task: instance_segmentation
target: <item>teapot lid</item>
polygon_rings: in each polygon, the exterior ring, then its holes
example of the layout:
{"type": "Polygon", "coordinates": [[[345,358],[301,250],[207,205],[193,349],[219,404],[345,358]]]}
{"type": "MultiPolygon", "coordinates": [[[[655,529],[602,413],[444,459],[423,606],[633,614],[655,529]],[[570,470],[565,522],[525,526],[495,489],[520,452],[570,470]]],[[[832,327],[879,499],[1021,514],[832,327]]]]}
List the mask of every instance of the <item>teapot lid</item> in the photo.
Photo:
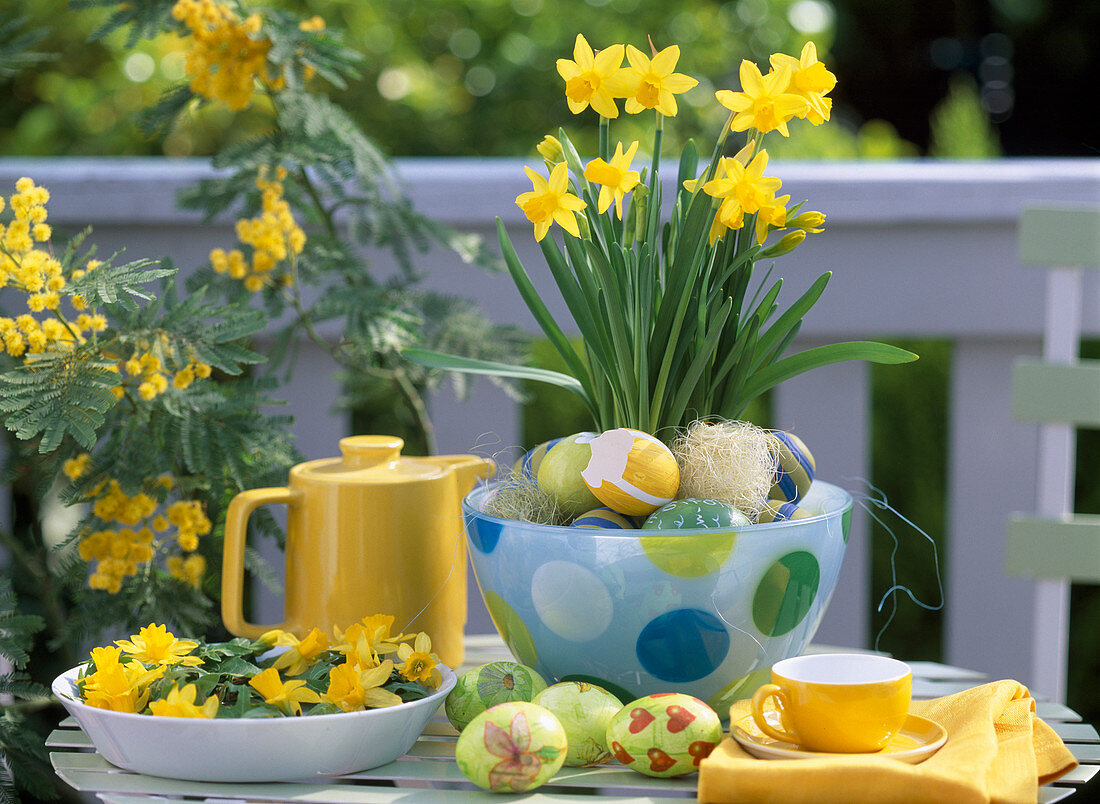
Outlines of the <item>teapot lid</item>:
{"type": "Polygon", "coordinates": [[[343,456],[310,461],[295,467],[293,471],[313,480],[344,483],[386,484],[440,478],[452,470],[453,462],[425,457],[414,457],[402,456],[403,439],[393,436],[371,435],[357,435],[343,438],[338,442],[343,456]]]}

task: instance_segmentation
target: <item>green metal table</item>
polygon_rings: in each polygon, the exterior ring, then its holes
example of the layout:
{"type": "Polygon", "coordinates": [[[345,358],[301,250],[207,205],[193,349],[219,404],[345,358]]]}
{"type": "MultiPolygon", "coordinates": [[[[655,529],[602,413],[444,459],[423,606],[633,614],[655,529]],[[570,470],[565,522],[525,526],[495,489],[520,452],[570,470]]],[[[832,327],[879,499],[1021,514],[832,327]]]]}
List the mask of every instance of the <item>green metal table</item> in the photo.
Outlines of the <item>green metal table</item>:
{"type": "MultiPolygon", "coordinates": [[[[108,804],[135,804],[168,799],[214,802],[253,801],[322,804],[419,804],[426,801],[483,802],[494,796],[467,783],[454,761],[456,732],[440,713],[434,718],[411,751],[397,761],[375,769],[317,781],[238,784],[181,781],[144,775],[118,769],[102,758],[70,717],[63,721],[47,740],[54,769],[63,781],[80,793],[92,794],[108,804]]],[[[564,768],[532,797],[543,803],[583,804],[596,791],[605,802],[640,802],[671,798],[695,799],[696,776],[654,780],[615,763],[591,768],[564,768]]],[[[1065,705],[1039,701],[1037,714],[1055,729],[1081,764],[1055,784],[1041,788],[1039,801],[1048,804],[1067,798],[1095,775],[1100,767],[1100,738],[1096,729],[1065,705]]],[[[958,692],[988,680],[980,673],[931,662],[912,662],[915,699],[927,699],[958,692]]],[[[512,657],[496,635],[468,636],[466,667],[512,657]]]]}

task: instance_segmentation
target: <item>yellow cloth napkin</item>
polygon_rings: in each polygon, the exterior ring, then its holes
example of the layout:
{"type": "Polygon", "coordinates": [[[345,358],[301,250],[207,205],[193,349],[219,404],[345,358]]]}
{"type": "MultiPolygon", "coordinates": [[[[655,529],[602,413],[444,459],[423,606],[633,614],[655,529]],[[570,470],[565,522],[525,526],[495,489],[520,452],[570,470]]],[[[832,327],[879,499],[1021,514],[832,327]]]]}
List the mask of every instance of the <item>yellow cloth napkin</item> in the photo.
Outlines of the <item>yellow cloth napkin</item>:
{"type": "MultiPolygon", "coordinates": [[[[1016,681],[1002,680],[938,699],[913,702],[911,713],[939,722],[948,731],[948,740],[938,752],[918,765],[861,755],[793,760],[761,760],[753,757],[731,738],[725,738],[699,768],[698,800],[704,804],[770,802],[828,804],[860,804],[867,801],[877,804],[979,804],[1035,804],[1039,786],[1056,780],[1078,764],[1056,733],[1035,715],[1035,703],[1027,689],[1016,681]]],[[[735,702],[729,712],[734,723],[752,712],[749,700],[735,702]]]]}

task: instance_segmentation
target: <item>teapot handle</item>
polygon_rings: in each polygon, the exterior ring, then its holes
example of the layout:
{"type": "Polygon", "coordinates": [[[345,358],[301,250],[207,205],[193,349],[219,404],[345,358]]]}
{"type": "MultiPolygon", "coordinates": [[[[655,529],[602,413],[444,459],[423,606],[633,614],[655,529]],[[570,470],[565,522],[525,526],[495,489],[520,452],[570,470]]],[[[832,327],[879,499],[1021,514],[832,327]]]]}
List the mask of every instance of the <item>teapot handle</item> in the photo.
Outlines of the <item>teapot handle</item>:
{"type": "Polygon", "coordinates": [[[288,487],[271,487],[243,491],[235,496],[228,507],[225,528],[222,579],[222,619],[228,631],[235,635],[255,639],[271,629],[283,629],[285,624],[261,625],[245,622],[243,614],[244,556],[248,520],[252,512],[260,505],[272,503],[293,504],[295,496],[288,487]]]}

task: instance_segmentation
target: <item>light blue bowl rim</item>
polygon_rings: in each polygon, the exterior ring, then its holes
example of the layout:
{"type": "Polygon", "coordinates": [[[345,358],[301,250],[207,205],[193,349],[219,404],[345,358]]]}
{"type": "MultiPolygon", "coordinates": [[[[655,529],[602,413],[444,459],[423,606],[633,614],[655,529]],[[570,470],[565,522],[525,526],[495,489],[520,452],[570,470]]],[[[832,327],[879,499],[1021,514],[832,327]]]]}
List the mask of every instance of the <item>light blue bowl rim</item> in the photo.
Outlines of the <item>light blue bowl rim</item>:
{"type": "Polygon", "coordinates": [[[480,504],[496,487],[503,485],[504,481],[491,481],[478,484],[462,501],[463,514],[510,527],[545,529],[561,533],[575,533],[580,530],[591,531],[593,536],[601,538],[625,538],[636,539],[640,537],[697,535],[729,530],[748,535],[799,525],[810,524],[842,516],[853,508],[853,499],[850,493],[837,485],[815,479],[810,491],[821,490],[826,502],[837,501],[834,506],[816,514],[803,518],[720,529],[653,529],[575,528],[571,526],[550,525],[521,520],[513,520],[496,517],[481,511],[480,504]]]}

